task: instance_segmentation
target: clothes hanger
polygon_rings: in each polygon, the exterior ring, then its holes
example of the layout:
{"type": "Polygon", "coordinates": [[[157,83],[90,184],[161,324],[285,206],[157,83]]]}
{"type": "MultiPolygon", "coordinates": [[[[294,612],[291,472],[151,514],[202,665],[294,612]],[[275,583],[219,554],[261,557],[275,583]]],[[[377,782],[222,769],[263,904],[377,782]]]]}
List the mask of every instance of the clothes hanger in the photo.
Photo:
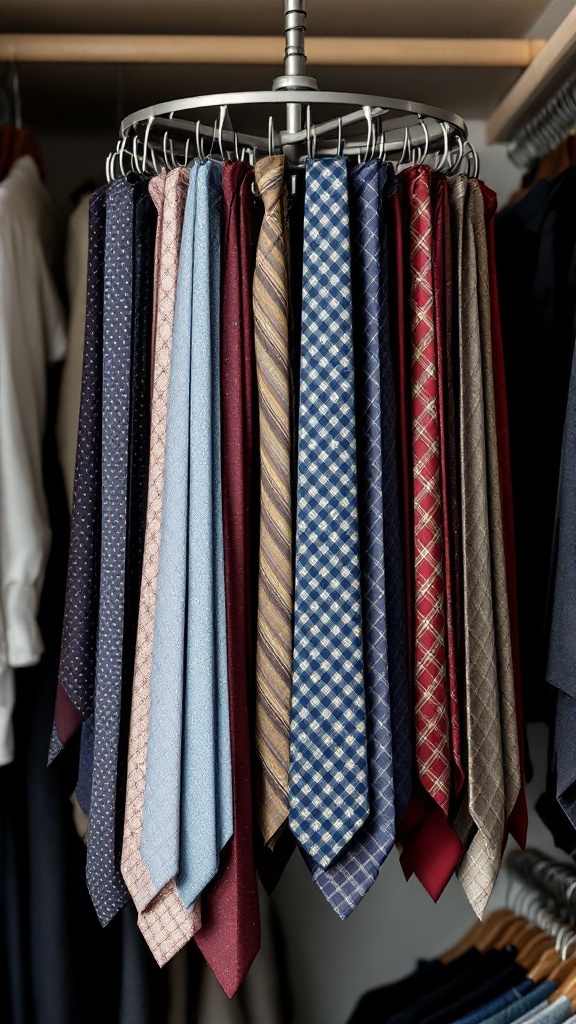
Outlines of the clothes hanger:
{"type": "Polygon", "coordinates": [[[442,963],[448,963],[462,955],[474,946],[481,951],[481,946],[485,944],[485,949],[492,948],[492,942],[507,925],[516,916],[513,910],[509,908],[498,908],[482,921],[478,921],[466,932],[464,936],[445,952],[440,958],[442,963]]]}

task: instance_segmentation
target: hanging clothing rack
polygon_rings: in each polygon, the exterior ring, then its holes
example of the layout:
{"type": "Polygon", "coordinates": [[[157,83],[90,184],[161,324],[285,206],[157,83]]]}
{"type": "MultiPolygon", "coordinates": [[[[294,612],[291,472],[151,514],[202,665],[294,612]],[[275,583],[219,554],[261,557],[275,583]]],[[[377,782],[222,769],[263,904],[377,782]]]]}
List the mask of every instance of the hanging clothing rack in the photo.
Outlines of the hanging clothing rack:
{"type": "Polygon", "coordinates": [[[576,54],[576,6],[575,6],[495,110],[488,121],[486,129],[486,140],[488,144],[499,142],[510,141],[530,122],[536,112],[544,107],[552,95],[573,71],[576,54]]]}
{"type": "Polygon", "coordinates": [[[143,108],[123,119],[117,152],[108,161],[109,178],[124,171],[124,156],[129,157],[138,169],[158,170],[158,162],[168,167],[183,156],[187,160],[192,144],[198,156],[204,155],[204,142],[210,139],[210,151],[224,158],[248,148],[254,157],[257,151],[284,154],[292,166],[296,166],[309,156],[354,155],[365,158],[375,155],[401,162],[411,160],[416,152],[419,159],[438,153],[438,167],[459,166],[464,155],[472,156],[465,123],[458,115],[436,107],[388,97],[352,93],[320,91],[315,79],[306,74],[306,56],[304,44],[306,9],[306,0],[285,0],[285,43],[284,74],[275,80],[271,91],[229,93],[180,99],[143,108]],[[268,108],[268,130],[266,134],[252,134],[234,129],[231,111],[241,107],[268,108]],[[285,107],[285,129],[278,129],[275,123],[275,113],[285,107]],[[332,115],[319,123],[312,115],[312,110],[332,115]],[[197,111],[197,120],[175,117],[189,111],[197,111]]]}

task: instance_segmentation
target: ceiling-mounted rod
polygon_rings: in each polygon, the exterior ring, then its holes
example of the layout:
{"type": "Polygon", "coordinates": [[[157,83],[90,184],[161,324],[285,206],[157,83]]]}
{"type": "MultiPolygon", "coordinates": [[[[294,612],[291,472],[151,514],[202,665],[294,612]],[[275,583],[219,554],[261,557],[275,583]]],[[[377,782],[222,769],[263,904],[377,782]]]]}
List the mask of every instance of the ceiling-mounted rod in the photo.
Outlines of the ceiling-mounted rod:
{"type": "MultiPolygon", "coordinates": [[[[278,36],[45,34],[2,34],[0,38],[0,62],[40,63],[200,65],[204,64],[278,66],[283,60],[282,38],[278,36]]],[[[310,65],[380,67],[527,67],[546,44],[546,40],[504,39],[312,37],[307,40],[307,58],[310,65]]]]}

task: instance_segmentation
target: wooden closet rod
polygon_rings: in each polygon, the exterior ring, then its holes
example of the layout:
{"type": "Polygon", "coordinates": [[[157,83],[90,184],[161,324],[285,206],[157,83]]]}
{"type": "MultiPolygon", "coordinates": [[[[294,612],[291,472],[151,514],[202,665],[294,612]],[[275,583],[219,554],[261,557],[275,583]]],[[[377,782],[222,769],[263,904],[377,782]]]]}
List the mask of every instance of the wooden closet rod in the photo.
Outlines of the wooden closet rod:
{"type": "MultiPolygon", "coordinates": [[[[37,63],[247,64],[274,65],[281,64],[284,56],[284,41],[283,36],[153,35],[1,34],[0,39],[0,62],[37,63]]],[[[307,55],[310,65],[406,67],[527,67],[545,45],[545,40],[511,39],[488,39],[311,37],[306,40],[307,55]]]]}
{"type": "Polygon", "coordinates": [[[510,140],[569,74],[574,71],[576,59],[576,4],[556,31],[530,64],[490,117],[486,126],[486,140],[489,144],[510,140]]]}

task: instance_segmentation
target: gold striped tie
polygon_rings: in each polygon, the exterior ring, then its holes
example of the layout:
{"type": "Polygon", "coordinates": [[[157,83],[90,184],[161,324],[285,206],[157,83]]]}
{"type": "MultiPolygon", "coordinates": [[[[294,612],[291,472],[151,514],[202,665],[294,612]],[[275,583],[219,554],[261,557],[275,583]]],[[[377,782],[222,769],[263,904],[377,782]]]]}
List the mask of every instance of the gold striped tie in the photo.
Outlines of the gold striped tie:
{"type": "Polygon", "coordinates": [[[253,291],[256,359],[259,400],[261,474],[261,498],[256,668],[256,742],[261,768],[260,823],[265,843],[272,841],[288,816],[289,729],[293,630],[293,581],[290,459],[291,455],[291,396],[288,324],[288,288],[285,159],[280,156],[263,158],[256,163],[255,180],[264,204],[264,216],[258,240],[253,291]]]}

